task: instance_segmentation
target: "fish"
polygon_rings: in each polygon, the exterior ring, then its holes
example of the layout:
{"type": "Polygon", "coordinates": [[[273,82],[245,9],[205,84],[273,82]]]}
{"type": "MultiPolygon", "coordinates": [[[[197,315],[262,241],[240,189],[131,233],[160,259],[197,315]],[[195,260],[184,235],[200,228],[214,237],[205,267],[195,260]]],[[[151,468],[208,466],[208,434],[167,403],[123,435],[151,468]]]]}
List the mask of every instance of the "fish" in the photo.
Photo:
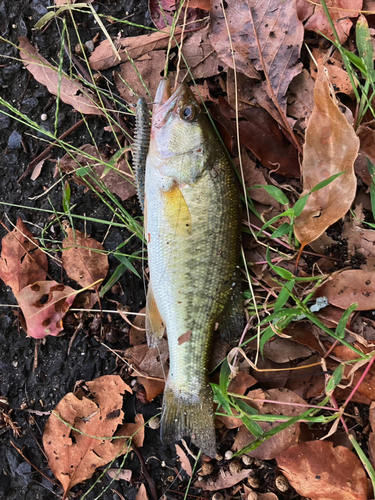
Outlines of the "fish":
{"type": "Polygon", "coordinates": [[[159,84],[154,103],[149,147],[145,170],[144,216],[150,278],[146,302],[146,330],[149,346],[156,346],[166,331],[168,340],[170,365],[164,393],[161,420],[161,439],[163,443],[172,443],[186,436],[207,455],[214,458],[216,452],[213,395],[208,379],[208,363],[216,325],[230,304],[233,294],[239,251],[239,196],[234,175],[226,152],[208,119],[188,86],[182,83],[171,96],[170,80],[164,77],[159,84]]]}

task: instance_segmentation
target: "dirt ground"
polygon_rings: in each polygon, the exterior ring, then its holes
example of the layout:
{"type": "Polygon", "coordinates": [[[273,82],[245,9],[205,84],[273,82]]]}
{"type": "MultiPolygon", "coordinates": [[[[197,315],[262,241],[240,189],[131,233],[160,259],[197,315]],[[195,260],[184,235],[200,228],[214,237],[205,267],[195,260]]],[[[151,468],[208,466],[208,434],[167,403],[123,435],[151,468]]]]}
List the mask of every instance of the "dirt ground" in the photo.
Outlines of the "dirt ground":
{"type": "MultiPolygon", "coordinates": [[[[14,307],[16,302],[11,290],[0,282],[0,395],[6,397],[14,410],[13,417],[22,430],[19,438],[8,431],[0,435],[0,500],[41,499],[48,500],[61,496],[61,489],[35,471],[11,444],[15,445],[34,466],[52,479],[41,445],[42,433],[48,416],[42,414],[51,410],[65,394],[73,390],[78,380],[91,380],[102,375],[117,373],[116,356],[100,344],[100,321],[93,324],[94,316],[86,316],[83,327],[78,333],[68,355],[68,346],[78,322],[72,315],[66,319],[64,336],[58,338],[50,337],[38,350],[38,367],[34,369],[35,340],[27,336],[19,326],[14,307]]],[[[14,223],[20,216],[34,235],[38,236],[51,215],[40,210],[62,210],[62,191],[59,183],[47,194],[42,193],[59,179],[53,177],[55,165],[48,161],[37,180],[31,181],[29,176],[20,183],[16,182],[29,164],[31,155],[45,148],[41,137],[31,136],[28,128],[0,113],[0,188],[1,220],[9,226],[8,219],[14,223]],[[10,204],[24,206],[18,208],[10,204]]],[[[9,44],[0,42],[1,66],[0,73],[0,95],[42,126],[52,131],[56,105],[51,104],[49,91],[29,76],[19,61],[5,57],[17,57],[17,50],[9,44]],[[41,122],[42,113],[47,113],[48,121],[41,122]]],[[[60,40],[57,25],[53,22],[43,34],[33,31],[34,23],[45,14],[51,2],[47,0],[0,1],[0,30],[3,37],[17,44],[19,36],[25,36],[38,46],[44,57],[51,60],[59,58],[60,40]]],[[[158,431],[148,428],[146,441],[142,451],[144,459],[161,495],[171,483],[167,481],[176,462],[171,448],[160,445],[158,431]]],[[[113,214],[89,192],[72,184],[72,201],[78,214],[110,220],[113,214]]],[[[127,306],[133,311],[138,311],[145,305],[144,284],[128,271],[119,280],[124,294],[110,297],[127,306]]],[[[146,1],[118,0],[105,3],[105,9],[115,17],[122,18],[129,12],[134,23],[149,25],[146,1]]],[[[131,500],[135,498],[140,481],[144,481],[138,458],[132,456],[125,467],[133,469],[134,486],[116,480],[102,497],[106,500],[120,498],[114,491],[131,500]]],[[[124,321],[115,316],[110,324],[104,316],[105,343],[113,349],[123,349],[128,347],[127,339],[128,327],[124,321]]],[[[146,420],[158,412],[159,400],[146,406],[134,397],[127,401],[127,417],[131,420],[135,413],[143,413],[146,420]]],[[[91,121],[90,128],[99,146],[111,145],[113,138],[110,133],[103,131],[103,123],[100,119],[91,121]]],[[[74,124],[78,119],[69,106],[60,103],[59,130],[64,131],[74,124]]],[[[107,232],[107,225],[77,223],[76,228],[101,241],[107,232]]],[[[125,232],[112,227],[105,241],[105,249],[113,249],[130,235],[125,232]]],[[[91,141],[88,133],[82,128],[68,139],[78,146],[91,141]]],[[[82,41],[91,40],[99,29],[93,23],[82,27],[82,41]]],[[[87,498],[92,500],[109,484],[109,478],[104,477],[101,483],[87,498]]],[[[62,270],[52,262],[49,272],[60,281],[62,270]]],[[[139,210],[136,199],[126,203],[126,208],[136,214],[139,210]]],[[[141,241],[133,240],[127,249],[130,253],[141,248],[141,241]]],[[[125,36],[139,34],[139,29],[121,27],[125,36]]],[[[94,482],[73,489],[77,498],[94,482]]],[[[77,42],[73,30],[67,21],[72,45],[77,42]]],[[[109,28],[111,35],[117,34],[120,29],[116,24],[109,28]]],[[[56,149],[51,156],[55,159],[61,157],[63,153],[56,149]]],[[[61,238],[60,227],[55,225],[55,238],[61,238]]],[[[113,309],[112,305],[104,300],[103,309],[113,309]]],[[[112,259],[110,273],[117,267],[112,259]]],[[[0,228],[1,238],[6,234],[5,228],[0,228]]],[[[64,283],[70,283],[64,275],[64,283]]]]}

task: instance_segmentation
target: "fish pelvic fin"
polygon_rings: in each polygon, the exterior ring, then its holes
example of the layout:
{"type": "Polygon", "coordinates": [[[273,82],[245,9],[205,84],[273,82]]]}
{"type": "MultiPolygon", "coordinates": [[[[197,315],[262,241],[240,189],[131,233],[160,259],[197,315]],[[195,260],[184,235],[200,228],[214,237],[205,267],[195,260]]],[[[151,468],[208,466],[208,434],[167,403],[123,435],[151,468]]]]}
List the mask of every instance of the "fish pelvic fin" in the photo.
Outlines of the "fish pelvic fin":
{"type": "Polygon", "coordinates": [[[187,394],[183,394],[169,386],[167,382],[164,394],[163,407],[161,422],[161,441],[164,443],[170,443],[179,440],[184,437],[190,437],[192,442],[206,455],[214,458],[216,454],[216,443],[214,421],[212,389],[208,386],[202,390],[198,398],[187,394]]]}
{"type": "Polygon", "coordinates": [[[163,336],[165,331],[165,324],[161,316],[155,300],[152,288],[151,283],[149,283],[146,302],[146,333],[148,345],[150,347],[156,347],[159,343],[163,336]]]}

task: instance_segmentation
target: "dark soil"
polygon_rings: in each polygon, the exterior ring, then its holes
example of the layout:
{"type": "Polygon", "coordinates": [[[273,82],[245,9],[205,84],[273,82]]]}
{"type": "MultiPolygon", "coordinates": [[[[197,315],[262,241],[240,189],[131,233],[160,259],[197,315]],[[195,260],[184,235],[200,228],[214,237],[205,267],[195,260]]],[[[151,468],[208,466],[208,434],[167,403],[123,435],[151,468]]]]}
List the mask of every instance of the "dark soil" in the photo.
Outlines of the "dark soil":
{"type": "MultiPolygon", "coordinates": [[[[34,368],[36,342],[22,331],[16,312],[16,301],[11,290],[0,281],[0,395],[7,398],[13,411],[12,418],[20,427],[20,437],[15,436],[9,428],[0,434],[0,500],[53,500],[63,493],[49,470],[42,446],[42,434],[49,413],[67,393],[73,391],[77,381],[88,381],[103,375],[121,373],[129,383],[129,377],[115,355],[103,346],[103,341],[113,349],[123,350],[128,347],[128,325],[116,316],[86,314],[83,319],[83,327],[78,331],[68,354],[68,347],[79,322],[72,312],[65,319],[65,334],[59,338],[49,337],[37,347],[37,367],[34,368]],[[42,471],[52,482],[43,477],[38,471],[42,471]],[[16,450],[11,442],[23,453],[16,450]]],[[[62,210],[62,189],[60,183],[43,195],[58,179],[54,177],[55,163],[47,160],[40,176],[33,182],[28,175],[22,182],[17,182],[33,158],[45,149],[43,138],[34,136],[28,127],[0,112],[1,146],[0,177],[1,220],[11,229],[20,216],[35,236],[40,236],[42,229],[50,222],[52,214],[42,210],[62,210]]],[[[48,90],[31,77],[18,59],[17,49],[9,43],[0,41],[0,96],[47,130],[54,130],[55,104],[48,90]],[[48,121],[42,121],[41,116],[45,112],[48,121]]],[[[40,32],[32,30],[36,22],[44,15],[52,0],[0,0],[0,28],[2,37],[17,45],[19,36],[24,36],[37,45],[42,55],[50,61],[59,59],[60,41],[59,25],[53,21],[49,26],[40,32]]],[[[164,446],[160,443],[158,431],[147,427],[145,443],[141,451],[159,498],[168,491],[167,498],[182,498],[187,485],[187,478],[177,462],[174,446],[164,446]]],[[[114,481],[102,496],[103,500],[135,499],[140,482],[147,484],[138,457],[132,452],[124,467],[133,470],[132,482],[114,481]]],[[[147,10],[147,0],[113,0],[109,2],[92,4],[99,10],[120,19],[130,14],[132,22],[144,25],[151,25],[147,10]]],[[[72,195],[71,204],[75,205],[74,213],[111,221],[113,214],[99,199],[84,187],[71,183],[72,195]]],[[[120,302],[132,311],[139,311],[145,303],[143,282],[127,271],[120,279],[122,294],[108,294],[107,298],[120,302]]],[[[143,413],[146,420],[160,411],[160,399],[146,406],[137,395],[125,400],[127,420],[131,421],[136,413],[143,413]]],[[[99,118],[90,120],[90,129],[98,145],[103,148],[115,146],[112,134],[103,130],[105,123],[99,118]]],[[[83,42],[92,39],[99,30],[92,17],[75,15],[83,42]]],[[[60,102],[58,133],[62,133],[80,119],[70,107],[60,102]]],[[[108,228],[106,225],[77,221],[75,227],[99,241],[103,240],[108,228]]],[[[266,464],[259,463],[260,491],[265,491],[274,483],[275,465],[271,462],[266,464]]],[[[112,226],[105,240],[105,249],[112,250],[130,235],[126,231],[112,226]]],[[[67,138],[77,147],[92,142],[90,135],[82,126],[67,138]]],[[[122,36],[142,34],[139,28],[107,23],[108,32],[114,37],[122,29],[122,36]]],[[[50,260],[50,274],[56,279],[72,286],[64,272],[54,261],[50,260]]],[[[73,498],[80,498],[101,474],[98,470],[93,479],[73,488],[73,498]]],[[[106,475],[85,499],[94,499],[109,485],[110,479],[106,475]]],[[[124,204],[133,215],[141,212],[135,198],[124,204]]],[[[62,234],[57,222],[48,233],[53,239],[62,241],[62,234]]],[[[68,15],[66,19],[72,47],[78,42],[68,15]]],[[[125,251],[131,253],[143,247],[139,240],[133,239],[125,251]]],[[[222,443],[221,454],[230,448],[233,430],[222,443]]],[[[286,494],[277,492],[279,498],[300,498],[290,489],[286,494]]],[[[51,155],[51,160],[61,158],[64,152],[55,148],[51,155]]],[[[103,299],[102,309],[114,309],[113,303],[103,299]]],[[[210,498],[211,494],[192,489],[192,493],[210,498]]],[[[110,275],[119,263],[112,257],[110,275]]],[[[214,461],[217,474],[223,463],[214,461]]],[[[66,56],[63,69],[68,70],[69,60],[66,56]]],[[[5,236],[6,230],[0,226],[0,238],[5,236]]],[[[111,69],[106,76],[111,79],[111,69]]]]}

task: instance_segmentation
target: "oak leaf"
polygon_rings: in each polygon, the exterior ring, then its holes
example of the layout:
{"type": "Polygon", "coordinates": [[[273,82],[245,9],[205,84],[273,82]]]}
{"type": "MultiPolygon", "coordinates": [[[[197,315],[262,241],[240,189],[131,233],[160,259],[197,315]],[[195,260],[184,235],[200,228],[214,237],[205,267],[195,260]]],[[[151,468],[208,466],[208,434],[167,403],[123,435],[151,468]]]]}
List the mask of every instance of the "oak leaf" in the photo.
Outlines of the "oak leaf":
{"type": "Polygon", "coordinates": [[[54,336],[58,335],[63,329],[63,318],[74,300],[79,291],[72,289],[71,287],[60,284],[55,281],[37,281],[31,285],[24,287],[18,295],[17,299],[26,321],[27,334],[37,339],[43,338],[49,335],[54,336]]]}
{"type": "Polygon", "coordinates": [[[104,252],[104,247],[93,238],[87,237],[81,232],[77,230],[73,231],[70,227],[66,229],[67,237],[63,241],[63,251],[62,258],[63,266],[69,277],[74,280],[83,287],[90,287],[95,289],[99,289],[99,284],[93,286],[93,284],[99,280],[103,280],[106,276],[109,268],[108,257],[104,252]]]}
{"type": "Polygon", "coordinates": [[[38,82],[46,86],[50,93],[59,97],[64,102],[74,107],[79,112],[84,114],[103,115],[103,113],[99,108],[95,101],[95,97],[91,90],[84,87],[81,83],[62,74],[60,74],[58,68],[52,66],[46,59],[41,56],[36,48],[32,46],[25,37],[20,37],[20,56],[23,61],[25,66],[38,82]]]}
{"type": "Polygon", "coordinates": [[[18,297],[19,292],[28,285],[32,284],[36,281],[44,281],[46,277],[46,273],[48,269],[48,262],[46,254],[37,246],[37,241],[26,227],[20,218],[18,218],[16,227],[2,239],[2,250],[0,260],[0,277],[6,285],[11,287],[15,297],[18,297]]]}
{"type": "MultiPolygon", "coordinates": [[[[152,21],[159,30],[163,29],[167,26],[173,26],[176,22],[175,17],[180,4],[173,0],[149,0],[149,9],[152,21]]],[[[196,30],[202,28],[205,24],[207,17],[207,12],[211,7],[211,0],[189,0],[185,18],[185,9],[181,10],[179,18],[177,21],[178,26],[184,22],[189,26],[189,30],[196,30]]]]}
{"type": "Polygon", "coordinates": [[[328,441],[313,441],[298,444],[287,449],[276,457],[277,463],[291,484],[299,494],[314,500],[367,500],[367,477],[359,459],[352,451],[342,446],[333,447],[333,443],[328,441]]]}
{"type": "Polygon", "coordinates": [[[315,105],[307,127],[302,168],[303,174],[303,195],[308,193],[321,182],[328,179],[335,174],[344,173],[322,188],[311,193],[300,216],[295,219],[295,235],[303,246],[318,238],[327,228],[343,216],[350,208],[355,196],[357,183],[354,171],[354,163],[358,153],[359,141],[352,126],[348,122],[330,95],[330,89],[325,70],[320,63],[314,91],[314,97],[315,105]]]}
{"type": "Polygon", "coordinates": [[[98,467],[102,466],[128,451],[127,439],[109,439],[114,436],[133,436],[137,446],[142,446],[144,435],[144,423],[142,415],[136,415],[136,424],[125,424],[116,432],[117,427],[122,424],[124,416],[122,409],[123,403],[123,394],[127,392],[132,393],[131,388],[117,375],[107,375],[86,383],[90,393],[87,397],[82,390],[75,394],[69,393],[60,401],[47,421],[43,437],[43,444],[51,470],[55,476],[61,483],[64,489],[64,498],[73,486],[90,478],[98,467]]]}

